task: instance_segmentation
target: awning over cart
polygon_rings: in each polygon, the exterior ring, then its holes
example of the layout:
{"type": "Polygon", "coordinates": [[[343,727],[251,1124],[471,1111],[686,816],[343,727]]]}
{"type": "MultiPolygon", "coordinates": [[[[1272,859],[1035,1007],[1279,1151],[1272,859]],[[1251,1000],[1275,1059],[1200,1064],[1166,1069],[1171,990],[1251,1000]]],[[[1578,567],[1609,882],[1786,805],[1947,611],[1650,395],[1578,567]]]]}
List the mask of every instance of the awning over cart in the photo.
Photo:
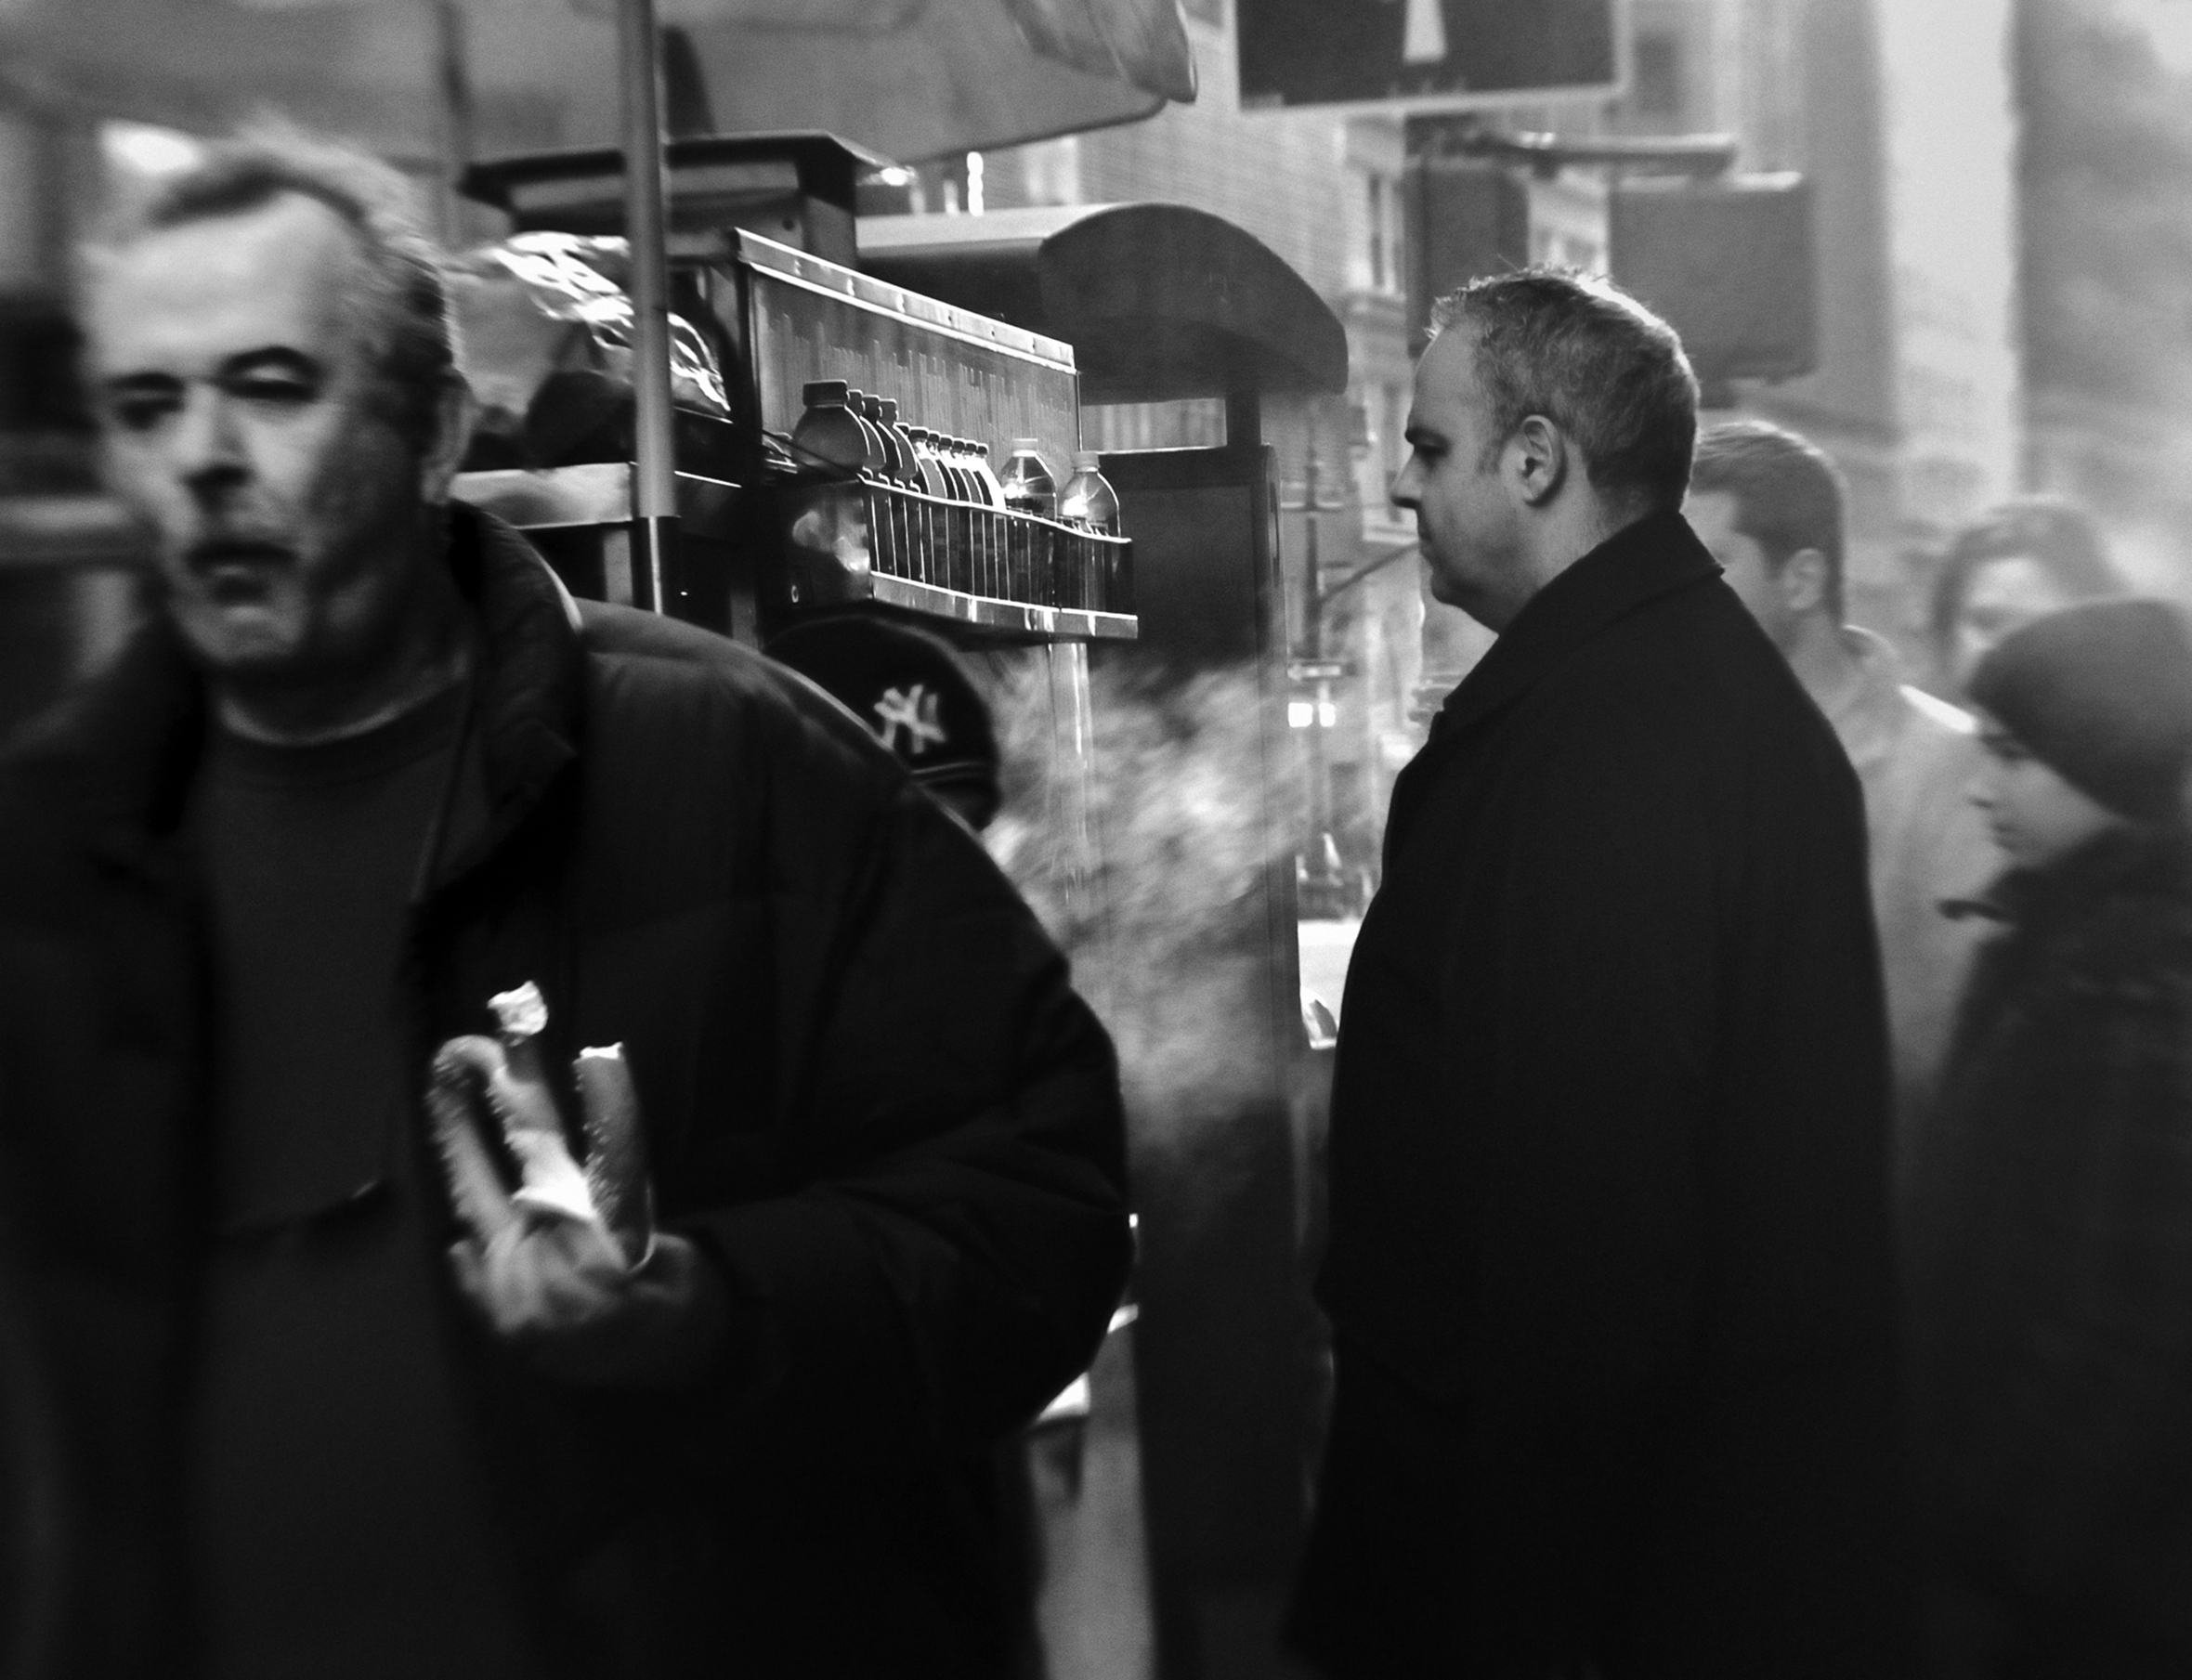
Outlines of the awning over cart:
{"type": "Polygon", "coordinates": [[[982,215],[862,217],[857,226],[861,268],[879,279],[1073,344],[1087,403],[1156,401],[1253,389],[1264,394],[1343,392],[1347,386],[1348,355],[1344,328],[1328,306],[1293,268],[1254,236],[1216,215],[1180,204],[1142,203],[1011,210],[982,215]]]}

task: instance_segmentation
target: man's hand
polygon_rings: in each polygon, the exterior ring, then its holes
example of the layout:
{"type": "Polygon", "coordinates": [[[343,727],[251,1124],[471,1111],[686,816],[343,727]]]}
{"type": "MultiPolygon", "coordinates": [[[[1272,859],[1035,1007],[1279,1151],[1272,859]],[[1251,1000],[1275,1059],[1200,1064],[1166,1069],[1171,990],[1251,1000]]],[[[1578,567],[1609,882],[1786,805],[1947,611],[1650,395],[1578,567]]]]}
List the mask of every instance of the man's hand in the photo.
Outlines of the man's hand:
{"type": "Polygon", "coordinates": [[[504,1044],[480,1035],[451,1039],[437,1052],[430,1078],[429,1107],[455,1210],[470,1234],[450,1248],[456,1282],[500,1337],[528,1348],[541,1367],[574,1385],[666,1384],[703,1366],[724,1333],[728,1311],[724,1285],[710,1261],[684,1238],[653,1231],[634,1089],[620,1051],[585,1051],[574,1066],[589,1144],[586,1169],[574,1163],[529,1035],[506,1035],[504,1044]],[[521,1180],[513,1191],[479,1122],[489,1113],[521,1180]]]}

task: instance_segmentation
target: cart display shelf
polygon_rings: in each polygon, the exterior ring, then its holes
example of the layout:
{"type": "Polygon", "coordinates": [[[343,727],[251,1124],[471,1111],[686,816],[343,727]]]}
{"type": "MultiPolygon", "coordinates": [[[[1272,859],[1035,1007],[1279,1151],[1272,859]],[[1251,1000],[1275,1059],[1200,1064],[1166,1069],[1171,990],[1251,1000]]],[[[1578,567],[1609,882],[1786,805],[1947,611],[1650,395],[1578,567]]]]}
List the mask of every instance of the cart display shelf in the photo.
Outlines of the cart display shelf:
{"type": "Polygon", "coordinates": [[[1137,619],[1132,615],[1067,607],[1047,606],[975,595],[889,574],[818,562],[794,567],[785,580],[789,606],[806,608],[868,602],[1017,640],[1072,642],[1131,640],[1138,634],[1137,619]]]}
{"type": "MultiPolygon", "coordinates": [[[[459,474],[452,486],[452,496],[525,530],[628,524],[634,516],[633,463],[608,461],[541,469],[500,469],[459,474]]],[[[678,514],[684,529],[693,535],[726,540],[734,536],[743,488],[736,483],[682,471],[675,477],[678,514]]]]}

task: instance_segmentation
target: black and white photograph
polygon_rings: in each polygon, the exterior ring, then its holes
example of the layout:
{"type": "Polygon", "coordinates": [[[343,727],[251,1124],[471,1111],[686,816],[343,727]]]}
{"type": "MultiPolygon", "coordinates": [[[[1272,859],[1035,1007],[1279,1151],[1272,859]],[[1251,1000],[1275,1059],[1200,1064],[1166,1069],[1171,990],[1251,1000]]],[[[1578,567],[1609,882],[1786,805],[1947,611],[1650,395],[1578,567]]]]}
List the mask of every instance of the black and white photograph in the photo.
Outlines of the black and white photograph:
{"type": "Polygon", "coordinates": [[[0,0],[0,1680],[2192,1680],[2192,0],[0,0]]]}

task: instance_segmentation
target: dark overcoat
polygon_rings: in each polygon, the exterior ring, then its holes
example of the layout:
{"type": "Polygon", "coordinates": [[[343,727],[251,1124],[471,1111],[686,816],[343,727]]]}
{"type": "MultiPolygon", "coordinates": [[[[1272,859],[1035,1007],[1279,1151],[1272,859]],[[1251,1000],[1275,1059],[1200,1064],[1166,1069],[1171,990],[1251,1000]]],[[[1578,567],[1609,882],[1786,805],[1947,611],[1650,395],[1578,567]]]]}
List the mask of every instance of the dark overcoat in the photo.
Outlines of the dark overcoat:
{"type": "Polygon", "coordinates": [[[1910,1207],[1919,1465],[1935,1568],[1959,1589],[1994,1603],[2036,1673],[2068,1652],[2075,1667],[2123,1675],[2192,1673],[2192,836],[2115,828],[2044,868],[2007,874],[1982,906],[2003,923],[1975,966],[1934,1120],[1920,1140],[1910,1207]]]}
{"type": "MultiPolygon", "coordinates": [[[[451,561],[476,606],[483,649],[475,710],[486,816],[448,855],[411,918],[402,1000],[422,1095],[432,1048],[451,1035],[494,1030],[486,998],[529,979],[547,993],[552,1066],[590,1044],[624,1043],[641,1098],[661,1220],[711,1255],[729,1284],[735,1323],[711,1368],[675,1389],[614,1392],[564,1387],[488,1336],[449,1291],[442,1327],[516,1594],[548,1675],[967,1675],[1001,1672],[1008,1617],[997,1595],[989,1450],[1087,1363],[1129,1266],[1121,1110],[1109,1039],[1068,984],[1064,962],[981,848],[819,689],[718,636],[627,609],[577,605],[510,529],[459,509],[451,561]]],[[[169,633],[155,628],[85,695],[0,761],[0,1200],[65,1437],[68,1673],[100,1680],[191,1672],[179,1416],[189,1388],[191,1313],[209,1244],[206,938],[184,807],[202,735],[202,691],[169,633]]],[[[438,1183],[418,1113],[410,1138],[422,1181],[438,1183]]]]}
{"type": "Polygon", "coordinates": [[[1678,514],[1632,524],[1542,589],[1450,698],[1393,794],[1382,884],[1356,943],[1345,998],[1332,1113],[1330,1247],[1320,1286],[1337,1348],[1334,1422],[1293,1622],[1295,1641],[1332,1675],[1547,1676],[1594,1667],[1604,1679],[1893,1675],[1906,1649],[1883,1007],[1859,785],[1833,735],[1678,514]]]}

